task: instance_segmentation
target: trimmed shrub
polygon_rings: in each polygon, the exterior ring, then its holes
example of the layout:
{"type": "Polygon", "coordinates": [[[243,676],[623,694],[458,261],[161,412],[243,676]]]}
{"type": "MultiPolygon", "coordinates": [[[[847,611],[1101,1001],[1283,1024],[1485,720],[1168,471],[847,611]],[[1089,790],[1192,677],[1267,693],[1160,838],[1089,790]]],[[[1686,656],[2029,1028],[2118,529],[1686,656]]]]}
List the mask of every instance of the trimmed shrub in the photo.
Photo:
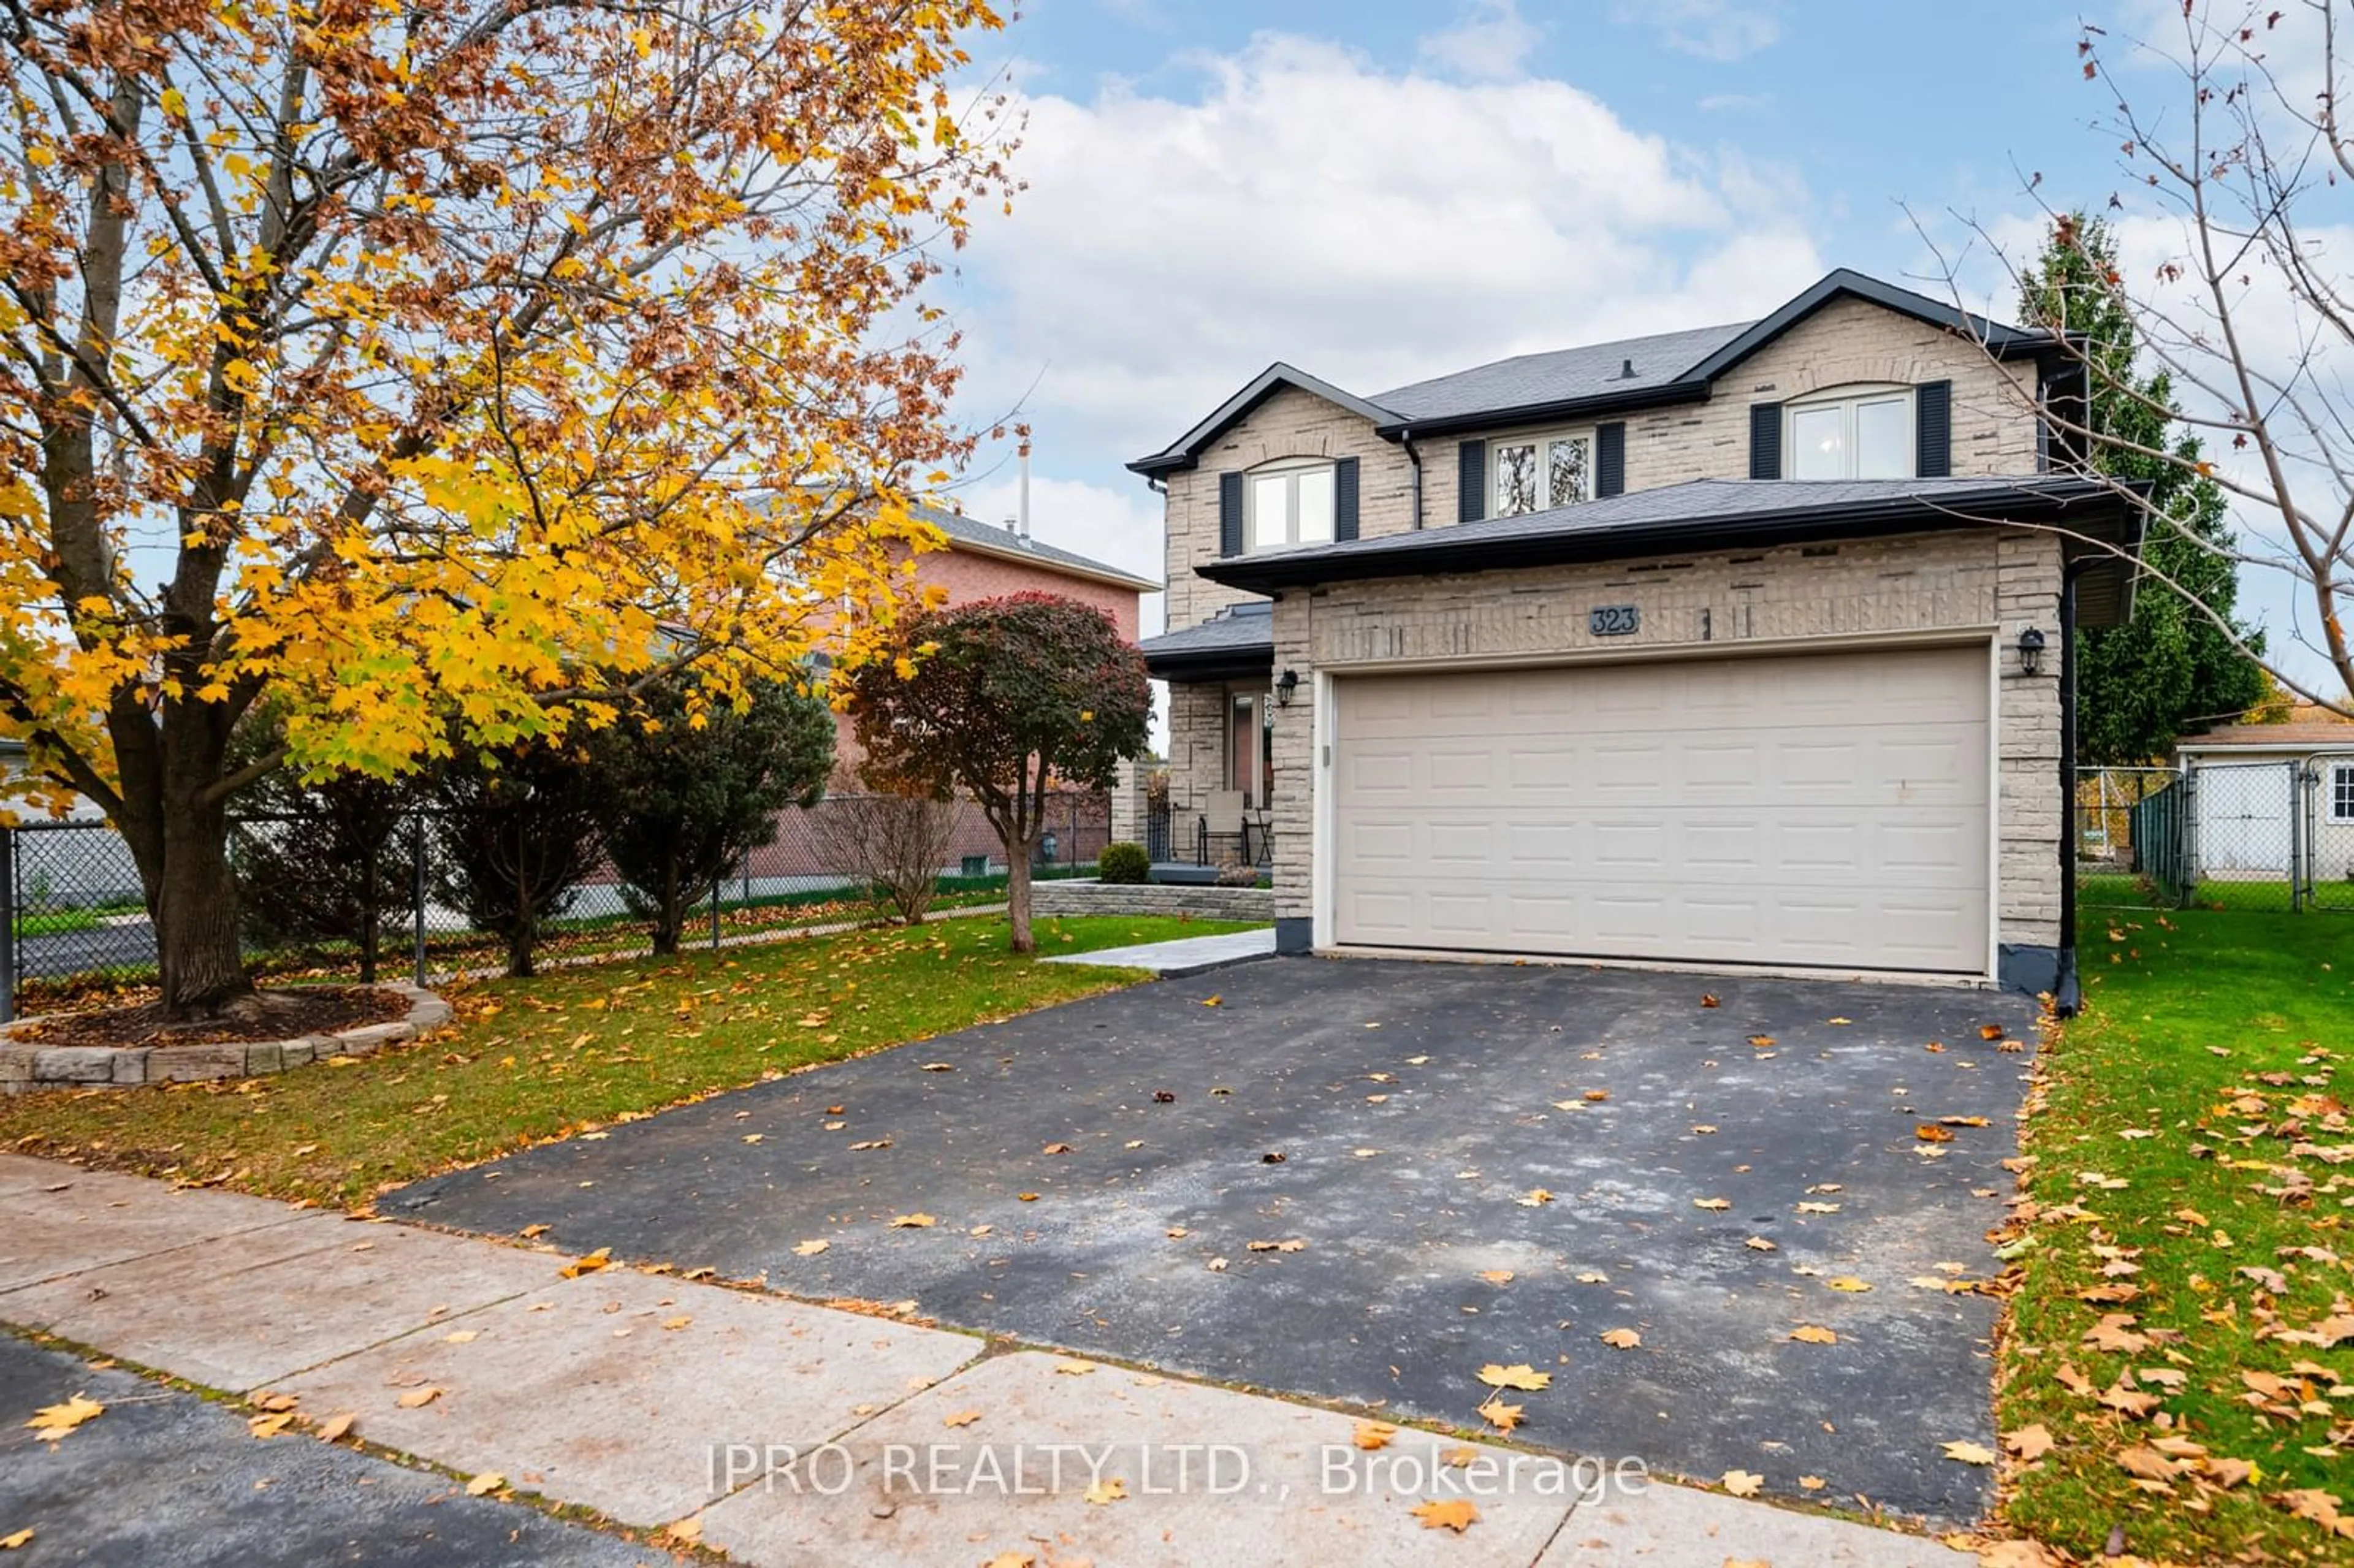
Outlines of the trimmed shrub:
{"type": "Polygon", "coordinates": [[[1143,845],[1131,842],[1108,843],[1101,853],[1098,863],[1098,874],[1102,882],[1119,884],[1143,884],[1149,879],[1150,863],[1148,853],[1143,845]]]}

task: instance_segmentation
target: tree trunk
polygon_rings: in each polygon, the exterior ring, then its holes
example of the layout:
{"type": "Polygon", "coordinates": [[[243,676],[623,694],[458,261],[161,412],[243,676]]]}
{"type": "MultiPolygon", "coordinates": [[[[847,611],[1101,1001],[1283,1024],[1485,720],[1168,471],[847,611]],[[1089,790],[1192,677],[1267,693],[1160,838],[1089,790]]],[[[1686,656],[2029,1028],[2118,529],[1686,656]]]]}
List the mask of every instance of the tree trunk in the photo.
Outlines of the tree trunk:
{"type": "Polygon", "coordinates": [[[1011,950],[1016,953],[1030,953],[1035,951],[1035,940],[1032,930],[1030,844],[1017,842],[1009,836],[1004,842],[1008,862],[1008,915],[1011,930],[1011,950]]]}
{"type": "Polygon", "coordinates": [[[372,986],[377,980],[381,925],[379,905],[381,853],[379,845],[369,844],[364,852],[363,861],[362,900],[360,909],[361,930],[359,936],[360,981],[372,986]]]}
{"type": "Polygon", "coordinates": [[[254,990],[239,950],[237,890],[228,853],[226,810],[185,800],[164,811],[161,826],[162,859],[149,908],[156,929],[160,982],[166,1016],[176,1019],[210,1015],[254,990]]]}
{"type": "Polygon", "coordinates": [[[659,957],[674,956],[678,951],[684,919],[679,856],[673,852],[665,855],[663,867],[663,882],[657,897],[652,937],[652,952],[659,957]]]}

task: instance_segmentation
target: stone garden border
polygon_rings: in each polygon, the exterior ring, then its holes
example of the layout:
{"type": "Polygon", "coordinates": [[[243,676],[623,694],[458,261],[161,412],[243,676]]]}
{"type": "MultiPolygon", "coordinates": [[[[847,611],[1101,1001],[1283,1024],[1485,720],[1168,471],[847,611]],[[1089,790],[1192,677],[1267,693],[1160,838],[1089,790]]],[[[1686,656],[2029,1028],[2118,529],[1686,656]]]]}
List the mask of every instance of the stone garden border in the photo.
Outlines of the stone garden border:
{"type": "Polygon", "coordinates": [[[204,1044],[140,1047],[59,1046],[12,1040],[12,1030],[38,1022],[29,1018],[0,1030],[0,1095],[64,1087],[127,1086],[231,1079],[277,1073],[337,1056],[364,1057],[446,1023],[453,1014],[449,1004],[435,993],[407,982],[381,981],[375,987],[407,996],[410,1009],[404,1019],[265,1043],[204,1044]]]}

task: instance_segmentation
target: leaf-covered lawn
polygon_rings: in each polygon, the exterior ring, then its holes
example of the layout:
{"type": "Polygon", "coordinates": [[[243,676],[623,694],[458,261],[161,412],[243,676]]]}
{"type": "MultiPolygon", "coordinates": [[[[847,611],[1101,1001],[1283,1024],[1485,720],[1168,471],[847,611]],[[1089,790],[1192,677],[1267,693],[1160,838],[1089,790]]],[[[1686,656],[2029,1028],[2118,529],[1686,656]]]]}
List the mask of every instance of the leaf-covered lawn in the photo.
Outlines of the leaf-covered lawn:
{"type": "MultiPolygon", "coordinates": [[[[450,993],[458,1018],[429,1040],[357,1062],[331,1063],[234,1084],[48,1093],[0,1099],[0,1148],[323,1203],[350,1203],[435,1171],[825,1061],[935,1035],[1130,983],[1136,972],[1042,963],[1007,952],[1005,919],[1002,916],[938,920],[926,926],[555,971],[534,980],[491,982],[450,993]]],[[[1096,916],[1036,922],[1040,954],[1088,950],[1250,927],[1164,917],[1096,916]]]]}
{"type": "Polygon", "coordinates": [[[2015,1463],[2009,1519],[2051,1544],[2097,1558],[2114,1525],[2123,1525],[2128,1551],[2173,1563],[2346,1563],[2354,1560],[2354,1130],[2340,1097],[2354,1090],[2354,914],[2086,910],[2083,940],[2088,1007],[2048,1048],[2024,1139],[2031,1200],[2014,1244],[2022,1270],[2002,1358],[2001,1425],[2015,1463]]]}

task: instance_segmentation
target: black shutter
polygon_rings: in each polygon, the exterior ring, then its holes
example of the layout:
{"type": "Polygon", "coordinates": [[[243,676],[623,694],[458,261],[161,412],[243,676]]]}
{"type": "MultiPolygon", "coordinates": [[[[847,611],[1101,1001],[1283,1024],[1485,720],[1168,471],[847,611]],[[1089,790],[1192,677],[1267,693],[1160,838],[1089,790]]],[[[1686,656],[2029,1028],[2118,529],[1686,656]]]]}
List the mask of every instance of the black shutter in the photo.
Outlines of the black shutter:
{"type": "Polygon", "coordinates": [[[1462,441],[1458,446],[1458,523],[1479,521],[1485,514],[1486,468],[1484,441],[1475,440],[1462,441]]]}
{"type": "Polygon", "coordinates": [[[1336,460],[1334,474],[1334,502],[1335,511],[1333,535],[1336,541],[1354,540],[1359,537],[1359,460],[1353,456],[1336,460]]]}
{"type": "Polygon", "coordinates": [[[1916,440],[1916,477],[1946,477],[1951,473],[1951,444],[1950,425],[1951,381],[1944,380],[1920,384],[1915,387],[1916,440]]]}
{"type": "Polygon", "coordinates": [[[1599,424],[1596,431],[1596,456],[1595,493],[1597,498],[1622,494],[1626,487],[1625,459],[1625,425],[1622,421],[1599,424]]]}
{"type": "Polygon", "coordinates": [[[1244,475],[1237,471],[1219,475],[1220,554],[1228,556],[1244,554],[1244,475]]]}
{"type": "Polygon", "coordinates": [[[1752,403],[1750,409],[1750,449],[1749,477],[1753,480],[1776,480],[1782,477],[1781,442],[1783,420],[1783,404],[1777,403],[1752,403]]]}

